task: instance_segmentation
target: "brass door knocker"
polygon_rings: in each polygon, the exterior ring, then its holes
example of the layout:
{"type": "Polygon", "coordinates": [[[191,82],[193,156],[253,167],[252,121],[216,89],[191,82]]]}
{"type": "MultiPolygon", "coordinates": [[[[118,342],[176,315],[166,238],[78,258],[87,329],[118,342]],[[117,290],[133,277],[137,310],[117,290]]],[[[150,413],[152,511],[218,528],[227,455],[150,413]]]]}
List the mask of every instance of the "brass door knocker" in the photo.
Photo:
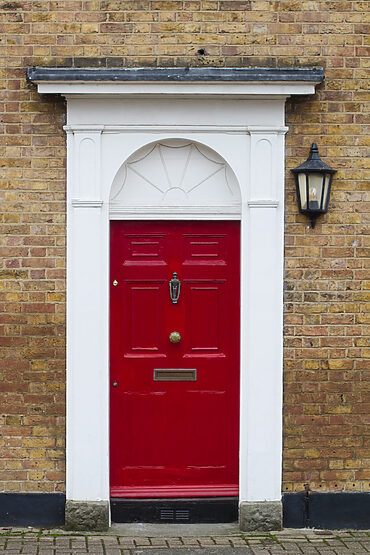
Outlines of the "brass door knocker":
{"type": "Polygon", "coordinates": [[[173,279],[170,280],[169,285],[170,293],[170,297],[172,301],[173,304],[177,304],[180,294],[181,282],[177,277],[177,273],[173,271],[173,279]]]}

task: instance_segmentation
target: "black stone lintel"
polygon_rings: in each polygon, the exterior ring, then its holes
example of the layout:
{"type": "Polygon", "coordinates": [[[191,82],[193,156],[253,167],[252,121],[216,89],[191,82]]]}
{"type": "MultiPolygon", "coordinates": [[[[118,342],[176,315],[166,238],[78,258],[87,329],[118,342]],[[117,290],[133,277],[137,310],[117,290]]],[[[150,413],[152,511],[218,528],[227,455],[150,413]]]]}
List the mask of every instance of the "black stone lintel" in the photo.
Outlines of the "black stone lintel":
{"type": "Polygon", "coordinates": [[[309,492],[308,497],[306,493],[285,493],[282,498],[283,508],[283,525],[287,528],[306,528],[304,527],[323,529],[370,529],[370,493],[341,492],[335,493],[313,493],[309,492]]]}
{"type": "Polygon", "coordinates": [[[162,82],[172,81],[183,82],[211,81],[220,82],[254,82],[258,81],[279,82],[293,82],[300,81],[321,83],[324,79],[324,72],[323,68],[242,68],[113,68],[109,69],[101,68],[97,69],[91,68],[28,68],[26,78],[30,81],[56,81],[93,82],[100,81],[123,82],[129,81],[162,82]]]}
{"type": "Polygon", "coordinates": [[[65,494],[56,493],[49,494],[47,493],[0,493],[0,526],[26,526],[49,527],[64,525],[65,494]]]}

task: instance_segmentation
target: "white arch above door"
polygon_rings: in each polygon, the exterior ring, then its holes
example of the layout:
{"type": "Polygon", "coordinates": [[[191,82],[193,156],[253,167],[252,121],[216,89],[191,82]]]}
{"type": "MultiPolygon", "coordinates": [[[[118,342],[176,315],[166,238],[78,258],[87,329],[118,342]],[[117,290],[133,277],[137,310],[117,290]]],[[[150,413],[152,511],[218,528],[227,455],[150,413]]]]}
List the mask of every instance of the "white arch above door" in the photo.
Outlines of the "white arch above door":
{"type": "Polygon", "coordinates": [[[241,198],[240,189],[235,175],[228,164],[218,153],[206,146],[196,142],[172,137],[148,144],[129,157],[119,169],[113,181],[109,205],[111,219],[135,219],[148,217],[167,218],[200,219],[218,216],[223,219],[241,219],[241,198]]]}

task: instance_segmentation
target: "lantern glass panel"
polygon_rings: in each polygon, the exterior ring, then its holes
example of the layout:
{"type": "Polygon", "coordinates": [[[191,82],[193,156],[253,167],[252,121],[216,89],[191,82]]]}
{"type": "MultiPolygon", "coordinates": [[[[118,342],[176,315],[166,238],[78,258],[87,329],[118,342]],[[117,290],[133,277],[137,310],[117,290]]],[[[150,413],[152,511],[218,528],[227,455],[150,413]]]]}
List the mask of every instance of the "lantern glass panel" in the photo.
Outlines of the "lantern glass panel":
{"type": "Polygon", "coordinates": [[[327,209],[328,199],[330,184],[332,178],[332,174],[328,173],[325,174],[324,193],[323,200],[322,209],[326,211],[327,209]]]}
{"type": "Polygon", "coordinates": [[[322,200],[323,186],[325,178],[322,173],[310,173],[308,177],[309,185],[309,189],[308,210],[317,210],[321,209],[322,204],[322,200]]]}
{"type": "Polygon", "coordinates": [[[300,209],[302,210],[306,210],[307,208],[307,177],[305,173],[299,173],[298,176],[299,193],[301,206],[300,209]]]}

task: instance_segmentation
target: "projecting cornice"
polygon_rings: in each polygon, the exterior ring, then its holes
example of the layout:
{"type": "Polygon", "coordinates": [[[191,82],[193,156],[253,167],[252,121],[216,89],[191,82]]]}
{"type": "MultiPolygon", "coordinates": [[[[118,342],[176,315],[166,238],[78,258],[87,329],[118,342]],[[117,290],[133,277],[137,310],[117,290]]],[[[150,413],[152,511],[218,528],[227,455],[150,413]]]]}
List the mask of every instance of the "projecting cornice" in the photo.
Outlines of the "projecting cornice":
{"type": "Polygon", "coordinates": [[[29,68],[27,72],[28,79],[32,81],[90,81],[179,81],[183,82],[192,81],[287,81],[311,81],[319,83],[324,80],[324,72],[322,68],[283,68],[279,69],[273,68],[119,68],[105,69],[51,68],[29,68]]]}
{"type": "Polygon", "coordinates": [[[28,68],[27,79],[37,84],[39,92],[68,95],[140,95],[203,96],[227,96],[238,97],[261,96],[288,96],[294,94],[314,94],[315,86],[324,80],[324,72],[322,68],[180,68],[132,68],[102,69],[56,68],[28,68]]]}

